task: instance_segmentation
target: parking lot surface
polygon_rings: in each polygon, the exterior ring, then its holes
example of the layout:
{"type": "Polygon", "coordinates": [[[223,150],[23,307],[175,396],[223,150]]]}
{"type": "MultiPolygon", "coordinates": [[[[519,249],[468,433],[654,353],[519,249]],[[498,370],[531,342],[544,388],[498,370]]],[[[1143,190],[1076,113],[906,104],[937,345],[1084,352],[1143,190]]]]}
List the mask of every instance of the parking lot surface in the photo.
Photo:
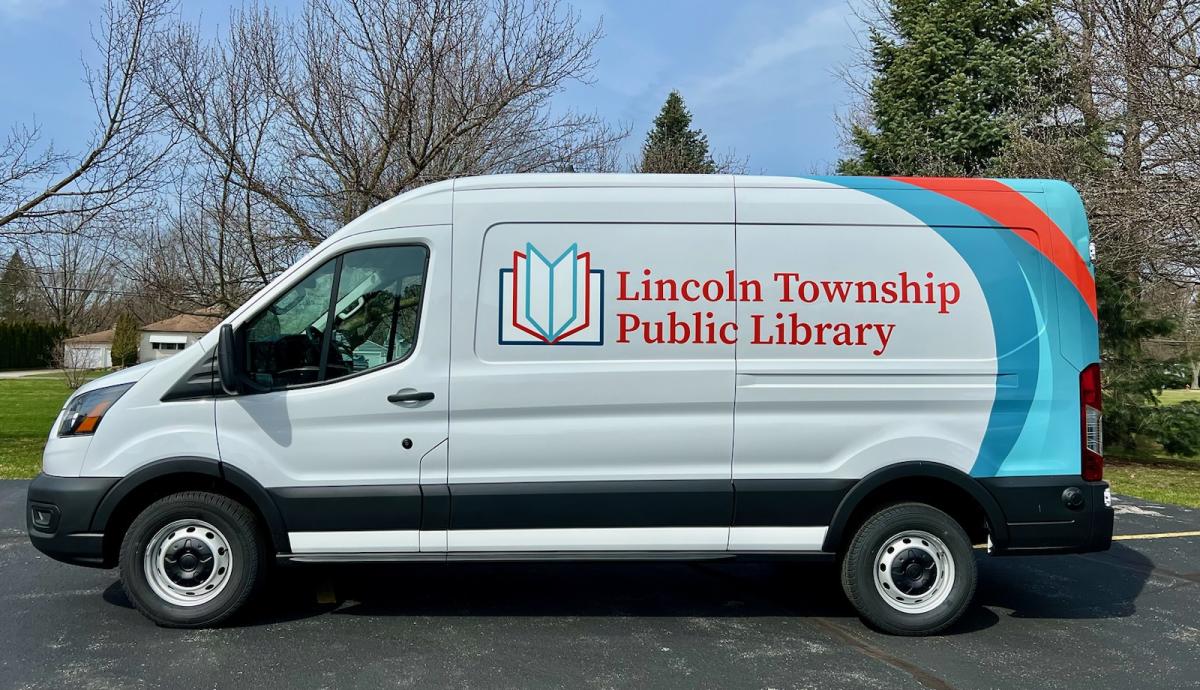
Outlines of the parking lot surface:
{"type": "MultiPolygon", "coordinates": [[[[32,548],[24,535],[25,481],[0,482],[0,687],[404,687],[1037,688],[1133,688],[1200,687],[1200,536],[1118,540],[1110,552],[1077,556],[992,558],[980,555],[980,584],[975,606],[949,634],[935,638],[897,638],[878,634],[860,622],[842,596],[833,567],[793,564],[440,564],[281,568],[251,612],[223,630],[160,630],[130,607],[114,572],[57,564],[32,548]]],[[[1200,512],[1128,499],[1118,502],[1118,535],[1200,531],[1200,512]]]]}

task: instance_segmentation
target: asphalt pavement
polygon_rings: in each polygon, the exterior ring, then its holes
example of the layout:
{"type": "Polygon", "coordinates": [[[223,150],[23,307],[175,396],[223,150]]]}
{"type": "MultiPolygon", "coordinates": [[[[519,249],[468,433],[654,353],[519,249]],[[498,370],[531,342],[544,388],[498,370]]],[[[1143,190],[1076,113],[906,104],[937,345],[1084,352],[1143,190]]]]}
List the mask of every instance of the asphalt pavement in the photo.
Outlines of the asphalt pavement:
{"type": "MultiPolygon", "coordinates": [[[[217,630],[183,631],[157,628],[130,607],[114,572],[58,564],[32,549],[24,534],[25,481],[0,481],[0,688],[253,687],[503,687],[920,688],[1200,688],[1200,536],[1120,540],[1106,553],[1071,556],[980,559],[980,584],[975,606],[949,634],[934,638],[897,638],[876,633],[860,622],[842,596],[832,567],[794,564],[423,564],[379,566],[298,566],[276,569],[270,588],[235,625],[217,630]]],[[[1125,499],[1118,501],[1118,535],[1200,531],[1200,511],[1125,499]]]]}

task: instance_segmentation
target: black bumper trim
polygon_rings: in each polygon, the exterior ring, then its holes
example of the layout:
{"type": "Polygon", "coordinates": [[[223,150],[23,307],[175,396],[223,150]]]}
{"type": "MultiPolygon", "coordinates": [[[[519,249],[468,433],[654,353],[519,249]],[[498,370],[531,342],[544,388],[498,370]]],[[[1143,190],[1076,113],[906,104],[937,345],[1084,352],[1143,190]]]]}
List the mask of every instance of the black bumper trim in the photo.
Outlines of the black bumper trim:
{"type": "Polygon", "coordinates": [[[287,487],[266,489],[281,515],[283,523],[289,531],[417,530],[421,525],[421,486],[414,484],[400,485],[352,485],[287,487]]]}
{"type": "Polygon", "coordinates": [[[95,567],[111,567],[104,560],[103,534],[91,531],[92,519],[101,500],[120,479],[116,477],[62,477],[40,474],[31,482],[27,492],[26,511],[27,531],[31,542],[38,550],[54,559],[71,564],[95,567]],[[53,513],[54,517],[48,525],[35,525],[34,516],[35,510],[53,513]]]}
{"type": "Polygon", "coordinates": [[[664,527],[729,527],[733,509],[733,485],[729,479],[710,480],[637,480],[450,484],[449,530],[494,529],[664,527]]]}
{"type": "Polygon", "coordinates": [[[1005,514],[1008,537],[1004,542],[994,544],[993,553],[997,555],[1022,555],[1084,553],[1107,550],[1111,546],[1114,512],[1110,505],[1105,505],[1105,493],[1109,488],[1107,481],[1089,482],[1076,475],[1057,476],[1005,477],[981,478],[980,482],[996,499],[1005,514]],[[1082,504],[1075,508],[1068,507],[1063,499],[1064,492],[1073,488],[1082,493],[1082,504]]]}

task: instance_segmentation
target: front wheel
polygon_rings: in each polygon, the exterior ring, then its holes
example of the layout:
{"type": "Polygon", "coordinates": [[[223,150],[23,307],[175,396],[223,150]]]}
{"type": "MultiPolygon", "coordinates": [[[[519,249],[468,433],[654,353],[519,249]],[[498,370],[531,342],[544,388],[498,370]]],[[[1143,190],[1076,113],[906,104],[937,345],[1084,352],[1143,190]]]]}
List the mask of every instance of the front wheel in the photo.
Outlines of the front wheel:
{"type": "Polygon", "coordinates": [[[974,595],[977,582],[976,564],[971,543],[964,529],[946,513],[925,504],[906,503],[886,507],[867,519],[854,536],[842,562],[841,579],[847,597],[866,620],[885,632],[901,635],[929,635],[945,630],[962,616],[974,595]]]}
{"type": "Polygon", "coordinates": [[[153,503],[134,519],[122,541],[119,566],[122,583],[128,597],[139,611],[160,626],[193,628],[216,625],[237,612],[253,593],[265,568],[266,555],[253,512],[229,497],[207,492],[192,491],[170,495],[153,503]]]}

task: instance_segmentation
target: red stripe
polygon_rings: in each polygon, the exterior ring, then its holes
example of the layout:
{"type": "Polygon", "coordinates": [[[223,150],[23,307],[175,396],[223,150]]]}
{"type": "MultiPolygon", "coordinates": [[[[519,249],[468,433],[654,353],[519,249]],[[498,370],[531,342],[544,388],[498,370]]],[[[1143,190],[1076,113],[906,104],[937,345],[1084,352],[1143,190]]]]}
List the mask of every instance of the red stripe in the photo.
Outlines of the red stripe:
{"type": "Polygon", "coordinates": [[[1016,230],[1023,228],[1049,231],[1041,233],[1045,247],[1041,246],[1025,233],[1015,233],[1045,256],[1076,288],[1089,308],[1093,316],[1097,315],[1096,291],[1094,278],[1073,243],[1043,210],[1024,196],[997,180],[980,178],[961,179],[952,178],[893,177],[892,179],[935,192],[971,207],[1005,227],[1016,230]]]}

